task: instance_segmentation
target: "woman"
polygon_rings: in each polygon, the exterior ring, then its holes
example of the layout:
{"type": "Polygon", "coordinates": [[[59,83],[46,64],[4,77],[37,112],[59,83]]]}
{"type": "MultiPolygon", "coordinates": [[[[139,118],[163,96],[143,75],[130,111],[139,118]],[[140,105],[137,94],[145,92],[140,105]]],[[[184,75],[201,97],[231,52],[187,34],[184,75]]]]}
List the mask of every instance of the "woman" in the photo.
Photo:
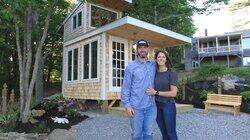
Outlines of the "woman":
{"type": "Polygon", "coordinates": [[[155,59],[157,63],[157,70],[155,78],[155,89],[151,88],[147,89],[147,94],[150,95],[155,95],[155,97],[157,108],[157,116],[156,120],[162,134],[163,140],[177,140],[176,125],[176,109],[174,97],[176,96],[177,92],[177,73],[172,70],[171,69],[172,65],[167,53],[162,50],[155,53],[155,59]]]}

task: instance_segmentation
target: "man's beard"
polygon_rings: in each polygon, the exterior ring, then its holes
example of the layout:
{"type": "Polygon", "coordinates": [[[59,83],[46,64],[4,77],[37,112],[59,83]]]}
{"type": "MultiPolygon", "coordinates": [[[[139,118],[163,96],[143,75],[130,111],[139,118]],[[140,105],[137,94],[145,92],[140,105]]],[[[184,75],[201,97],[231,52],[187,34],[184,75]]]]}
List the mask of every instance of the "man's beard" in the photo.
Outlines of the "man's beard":
{"type": "Polygon", "coordinates": [[[138,55],[139,57],[145,59],[143,58],[147,58],[148,53],[146,52],[144,52],[146,54],[142,54],[142,52],[140,53],[138,53],[138,55]]]}

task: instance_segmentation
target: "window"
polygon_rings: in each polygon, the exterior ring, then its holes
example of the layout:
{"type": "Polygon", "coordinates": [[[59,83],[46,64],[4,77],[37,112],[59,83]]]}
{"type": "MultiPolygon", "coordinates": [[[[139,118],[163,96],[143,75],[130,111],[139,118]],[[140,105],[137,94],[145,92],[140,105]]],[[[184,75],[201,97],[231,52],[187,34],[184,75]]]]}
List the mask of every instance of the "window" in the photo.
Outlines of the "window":
{"type": "Polygon", "coordinates": [[[68,59],[67,64],[68,62],[67,68],[68,66],[67,71],[67,81],[79,80],[78,79],[78,48],[68,51],[68,59]]]}
{"type": "Polygon", "coordinates": [[[250,47],[250,37],[244,37],[242,40],[242,44],[243,48],[245,48],[249,49],[250,47]]]}
{"type": "Polygon", "coordinates": [[[125,65],[125,48],[124,43],[121,43],[113,41],[112,42],[112,71],[113,69],[112,74],[112,83],[113,87],[121,87],[124,75],[125,65]]]}
{"type": "Polygon", "coordinates": [[[198,61],[192,61],[192,68],[194,69],[199,67],[199,65],[198,61]]]}
{"type": "Polygon", "coordinates": [[[82,12],[79,12],[79,13],[73,16],[73,29],[75,29],[80,26],[82,25],[82,12]]]}
{"type": "Polygon", "coordinates": [[[117,15],[119,15],[115,12],[109,11],[110,10],[103,9],[99,7],[91,5],[91,26],[94,27],[99,27],[114,21],[117,19],[117,15]]]}
{"type": "Polygon", "coordinates": [[[250,57],[244,57],[243,60],[243,66],[250,66],[250,57]]]}
{"type": "Polygon", "coordinates": [[[97,56],[98,52],[98,41],[93,41],[93,42],[86,44],[83,46],[83,79],[92,79],[97,78],[97,66],[98,68],[97,64],[98,60],[97,62],[98,54],[97,56]]]}

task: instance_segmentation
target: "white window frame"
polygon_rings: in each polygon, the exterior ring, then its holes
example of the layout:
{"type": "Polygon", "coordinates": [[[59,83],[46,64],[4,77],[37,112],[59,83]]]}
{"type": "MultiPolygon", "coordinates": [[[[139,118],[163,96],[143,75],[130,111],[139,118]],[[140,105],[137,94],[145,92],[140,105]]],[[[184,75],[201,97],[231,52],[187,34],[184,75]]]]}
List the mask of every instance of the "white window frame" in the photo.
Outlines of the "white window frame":
{"type": "Polygon", "coordinates": [[[110,61],[109,68],[109,91],[114,92],[121,92],[121,87],[114,87],[113,84],[113,68],[112,64],[113,60],[112,53],[112,46],[113,48],[112,43],[114,41],[119,43],[123,43],[124,45],[124,58],[125,63],[124,70],[128,64],[128,44],[129,46],[128,42],[129,43],[127,39],[117,37],[113,36],[110,36],[109,45],[109,61],[110,59],[109,63],[110,61]]]}
{"type": "Polygon", "coordinates": [[[81,51],[82,55],[82,67],[81,65],[82,71],[81,78],[82,82],[99,82],[99,72],[100,66],[99,68],[100,63],[99,54],[100,50],[99,52],[100,45],[99,47],[100,39],[100,37],[96,37],[89,39],[85,41],[84,42],[82,46],[81,45],[82,49],[81,51]],[[95,41],[97,41],[97,78],[91,78],[91,67],[92,69],[91,60],[92,54],[91,52],[92,48],[91,43],[95,41]],[[84,79],[84,46],[86,45],[89,44],[89,77],[88,79],[84,79]]]}
{"type": "Polygon", "coordinates": [[[92,13],[91,15],[92,11],[92,6],[94,6],[102,9],[116,13],[117,17],[116,15],[116,21],[119,17],[118,12],[104,7],[99,6],[94,4],[90,4],[90,11],[89,16],[90,14],[89,19],[89,27],[94,28],[94,29],[99,27],[94,27],[90,25],[92,25],[91,21],[92,13]]]}
{"type": "Polygon", "coordinates": [[[79,64],[80,48],[79,46],[75,46],[71,48],[68,48],[66,51],[66,82],[69,83],[73,83],[78,82],[80,78],[79,77],[79,64]],[[77,66],[78,64],[77,76],[77,80],[74,80],[74,70],[73,72],[74,68],[74,49],[78,49],[78,56],[77,60],[78,58],[78,62],[77,66]],[[71,64],[72,62],[71,75],[71,79],[69,82],[68,77],[68,52],[71,51],[72,51],[72,57],[71,64]]]}
{"type": "Polygon", "coordinates": [[[72,30],[75,30],[81,27],[82,25],[83,27],[83,11],[79,11],[75,13],[72,17],[72,30]],[[78,22],[79,20],[78,15],[80,12],[81,14],[81,24],[79,27],[78,22]],[[74,18],[76,15],[76,28],[74,28],[74,18]]]}

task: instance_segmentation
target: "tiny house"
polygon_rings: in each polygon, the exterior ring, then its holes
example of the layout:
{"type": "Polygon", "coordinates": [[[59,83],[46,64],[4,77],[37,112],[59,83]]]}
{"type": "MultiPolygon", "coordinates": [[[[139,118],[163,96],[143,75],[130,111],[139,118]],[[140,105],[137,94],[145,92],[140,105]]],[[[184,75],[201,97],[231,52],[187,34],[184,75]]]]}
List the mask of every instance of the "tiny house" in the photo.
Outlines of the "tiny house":
{"type": "Polygon", "coordinates": [[[175,46],[181,44],[191,43],[191,38],[185,36],[180,34],[157,26],[128,16],[122,18],[122,11],[128,7],[132,2],[132,0],[97,0],[95,3],[85,2],[80,3],[76,8],[69,13],[63,23],[64,27],[63,42],[63,65],[62,90],[64,97],[69,98],[99,100],[120,100],[120,93],[125,69],[128,64],[136,58],[135,49],[133,45],[135,41],[142,38],[148,40],[150,44],[150,52],[149,56],[152,58],[155,49],[175,46]]]}

